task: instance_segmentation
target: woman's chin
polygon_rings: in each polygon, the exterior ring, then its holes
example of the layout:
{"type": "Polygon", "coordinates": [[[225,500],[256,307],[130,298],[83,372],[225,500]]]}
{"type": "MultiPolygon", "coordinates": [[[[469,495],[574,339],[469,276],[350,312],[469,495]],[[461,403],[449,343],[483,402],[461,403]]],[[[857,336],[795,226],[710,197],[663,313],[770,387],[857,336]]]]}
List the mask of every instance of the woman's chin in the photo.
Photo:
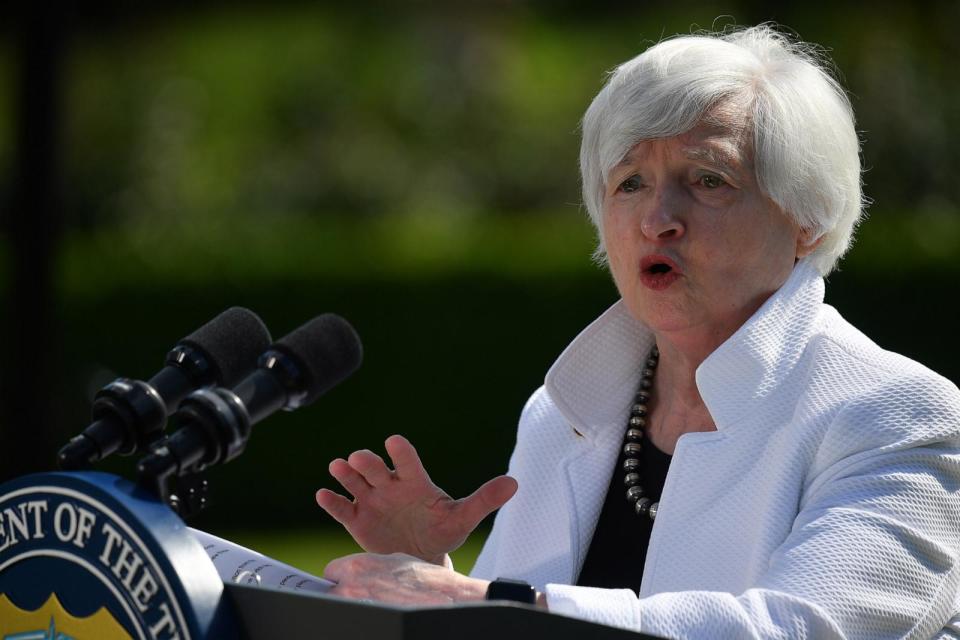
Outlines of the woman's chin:
{"type": "Polygon", "coordinates": [[[639,308],[628,307],[633,317],[645,325],[656,334],[665,334],[675,332],[687,331],[693,328],[698,324],[690,314],[667,303],[661,303],[653,307],[645,305],[639,308]]]}

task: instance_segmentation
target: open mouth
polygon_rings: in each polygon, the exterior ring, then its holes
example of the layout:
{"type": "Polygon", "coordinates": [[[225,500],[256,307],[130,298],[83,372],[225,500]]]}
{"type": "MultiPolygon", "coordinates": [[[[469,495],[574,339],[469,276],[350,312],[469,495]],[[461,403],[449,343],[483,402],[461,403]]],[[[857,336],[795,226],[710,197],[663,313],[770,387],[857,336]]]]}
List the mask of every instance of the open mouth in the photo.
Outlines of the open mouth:
{"type": "Polygon", "coordinates": [[[664,274],[669,272],[673,269],[671,266],[664,263],[655,263],[649,267],[646,271],[652,274],[664,274]]]}
{"type": "Polygon", "coordinates": [[[675,273],[679,275],[680,271],[676,264],[668,257],[661,255],[649,255],[642,258],[640,265],[641,269],[645,274],[654,275],[661,275],[671,273],[675,273]]]}
{"type": "Polygon", "coordinates": [[[641,278],[642,283],[649,288],[655,290],[663,290],[671,286],[677,279],[681,277],[681,271],[671,259],[661,255],[650,255],[643,258],[640,265],[642,273],[641,278]]]}

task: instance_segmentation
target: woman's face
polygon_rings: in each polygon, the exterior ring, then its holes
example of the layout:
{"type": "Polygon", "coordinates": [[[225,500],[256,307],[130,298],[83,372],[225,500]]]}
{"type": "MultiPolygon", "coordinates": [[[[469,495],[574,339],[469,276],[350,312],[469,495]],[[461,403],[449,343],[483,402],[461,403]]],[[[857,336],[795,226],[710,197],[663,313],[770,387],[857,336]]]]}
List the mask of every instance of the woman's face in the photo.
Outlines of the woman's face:
{"type": "Polygon", "coordinates": [[[631,314],[660,335],[672,335],[679,340],[711,343],[711,350],[735,332],[788,277],[797,259],[811,251],[806,234],[763,193],[756,182],[750,140],[753,136],[744,127],[704,122],[681,136],[640,142],[610,174],[603,202],[603,236],[614,281],[631,314]]]}

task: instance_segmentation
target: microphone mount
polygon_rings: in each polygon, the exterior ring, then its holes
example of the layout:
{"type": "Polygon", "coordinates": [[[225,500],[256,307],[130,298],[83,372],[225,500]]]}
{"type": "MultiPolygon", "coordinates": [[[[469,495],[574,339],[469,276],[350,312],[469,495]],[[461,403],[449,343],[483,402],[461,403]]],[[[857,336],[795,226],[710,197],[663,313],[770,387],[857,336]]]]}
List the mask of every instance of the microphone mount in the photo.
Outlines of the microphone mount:
{"type": "Polygon", "coordinates": [[[249,439],[252,423],[244,404],[233,391],[217,387],[197,390],[182,402],[176,416],[183,427],[172,436],[159,441],[151,447],[150,453],[137,464],[138,482],[184,517],[188,518],[208,506],[207,494],[209,486],[202,473],[210,466],[231,460],[243,452],[249,439]]]}
{"type": "Polygon", "coordinates": [[[302,387],[302,373],[293,360],[281,351],[269,349],[259,357],[257,371],[239,384],[236,390],[214,387],[199,389],[183,400],[175,417],[182,426],[178,431],[153,445],[149,453],[137,465],[138,481],[186,519],[207,507],[209,484],[203,477],[203,472],[211,466],[228,462],[239,456],[245,449],[254,424],[280,409],[291,411],[301,406],[307,393],[302,387]]]}
{"type": "Polygon", "coordinates": [[[72,438],[58,453],[59,468],[70,470],[84,469],[114,453],[130,455],[139,450],[144,450],[160,438],[168,416],[177,406],[168,406],[156,388],[189,390],[189,380],[207,381],[212,378],[211,368],[206,358],[195,347],[179,344],[168,353],[165,361],[168,366],[148,382],[127,378],[118,378],[99,390],[95,395],[91,413],[93,422],[86,430],[72,438]]]}
{"type": "Polygon", "coordinates": [[[208,486],[201,474],[211,466],[228,462],[237,457],[245,450],[253,426],[280,409],[291,411],[311,403],[330,388],[348,376],[359,366],[362,356],[362,346],[352,327],[338,315],[324,314],[307,323],[271,346],[259,357],[257,369],[233,388],[215,387],[201,389],[184,398],[175,417],[182,426],[175,433],[154,444],[137,466],[138,483],[186,517],[205,507],[207,503],[205,496],[196,493],[198,487],[205,490],[208,486]],[[192,492],[192,498],[185,500],[183,494],[192,492]]]}
{"type": "Polygon", "coordinates": [[[85,469],[114,453],[129,455],[146,449],[160,439],[167,419],[193,389],[215,385],[233,386],[250,370],[255,359],[271,342],[270,333],[256,314],[241,307],[231,307],[178,342],[167,354],[164,367],[146,382],[120,377],[95,395],[91,424],[80,434],[69,441],[57,454],[58,465],[65,470],[85,469]]]}

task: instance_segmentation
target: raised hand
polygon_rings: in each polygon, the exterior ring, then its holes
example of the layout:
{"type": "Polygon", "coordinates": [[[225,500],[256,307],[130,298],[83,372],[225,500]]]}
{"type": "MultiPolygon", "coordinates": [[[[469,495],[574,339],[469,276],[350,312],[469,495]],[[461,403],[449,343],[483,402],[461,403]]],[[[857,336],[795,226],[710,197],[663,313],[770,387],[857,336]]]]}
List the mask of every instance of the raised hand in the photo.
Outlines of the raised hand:
{"type": "Polygon", "coordinates": [[[443,564],[446,554],[458,548],[483,518],[506,503],[516,493],[517,483],[512,477],[500,476],[487,482],[466,498],[455,500],[431,481],[411,443],[401,436],[393,435],[384,442],[394,467],[390,470],[381,457],[368,450],[356,451],[346,459],[336,459],[329,464],[330,474],[354,497],[353,501],[327,489],[320,489],[316,495],[317,503],[344,527],[365,551],[382,554],[405,553],[435,564],[443,564]]]}

